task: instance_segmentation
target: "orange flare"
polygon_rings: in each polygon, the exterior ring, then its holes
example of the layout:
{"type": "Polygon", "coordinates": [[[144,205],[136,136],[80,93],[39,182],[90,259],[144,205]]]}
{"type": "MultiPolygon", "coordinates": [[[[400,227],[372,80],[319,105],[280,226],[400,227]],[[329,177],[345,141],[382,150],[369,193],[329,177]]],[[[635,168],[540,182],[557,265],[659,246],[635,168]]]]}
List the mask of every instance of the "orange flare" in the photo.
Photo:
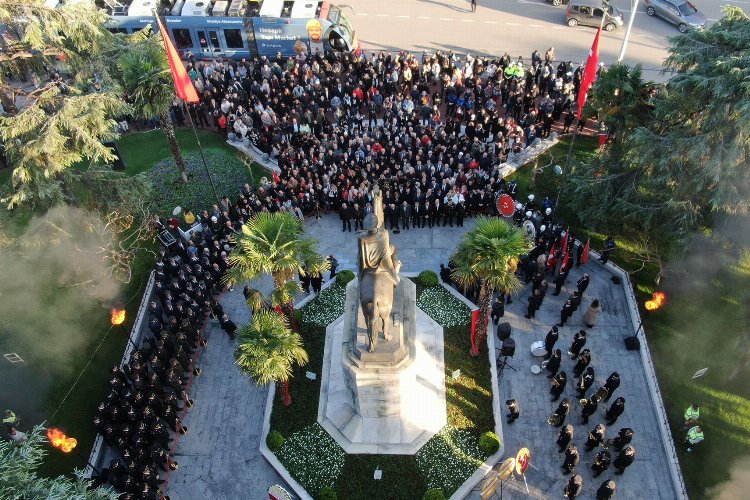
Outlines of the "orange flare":
{"type": "Polygon", "coordinates": [[[111,312],[111,323],[116,326],[121,325],[124,323],[126,316],[126,309],[119,309],[113,308],[111,312]]]}
{"type": "Polygon", "coordinates": [[[68,437],[60,429],[54,428],[49,428],[47,431],[47,436],[51,444],[65,453],[71,452],[77,445],[77,439],[68,437]]]}
{"type": "Polygon", "coordinates": [[[663,306],[666,300],[666,295],[662,292],[654,292],[652,296],[652,300],[646,301],[644,305],[646,309],[650,311],[658,309],[663,306]]]}

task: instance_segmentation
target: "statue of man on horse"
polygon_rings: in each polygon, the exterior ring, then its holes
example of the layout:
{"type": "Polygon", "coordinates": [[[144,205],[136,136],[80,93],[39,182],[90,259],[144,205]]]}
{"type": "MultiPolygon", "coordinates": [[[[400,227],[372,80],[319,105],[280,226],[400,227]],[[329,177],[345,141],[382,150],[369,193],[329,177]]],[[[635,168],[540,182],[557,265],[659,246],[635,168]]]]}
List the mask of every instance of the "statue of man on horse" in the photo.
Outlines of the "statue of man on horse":
{"type": "Polygon", "coordinates": [[[367,329],[368,341],[368,351],[374,353],[381,331],[386,342],[390,340],[389,323],[393,302],[394,288],[400,281],[398,274],[401,264],[397,257],[396,247],[390,243],[390,235],[384,226],[382,202],[382,195],[377,185],[372,190],[374,211],[366,216],[364,222],[365,231],[358,236],[359,293],[361,305],[367,329]]]}

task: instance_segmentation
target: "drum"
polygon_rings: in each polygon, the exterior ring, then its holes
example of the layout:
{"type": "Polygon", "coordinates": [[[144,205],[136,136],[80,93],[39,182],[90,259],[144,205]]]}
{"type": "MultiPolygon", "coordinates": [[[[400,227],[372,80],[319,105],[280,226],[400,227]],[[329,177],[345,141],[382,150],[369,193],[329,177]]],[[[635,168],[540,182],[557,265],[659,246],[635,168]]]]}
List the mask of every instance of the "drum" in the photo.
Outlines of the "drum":
{"type": "Polygon", "coordinates": [[[515,458],[510,458],[506,459],[498,469],[497,473],[498,479],[502,480],[506,480],[512,473],[515,467],[515,458]]]}
{"type": "Polygon", "coordinates": [[[534,374],[540,374],[542,370],[542,369],[539,365],[533,364],[535,365],[531,365],[531,372],[534,374]]]}
{"type": "Polygon", "coordinates": [[[536,357],[540,357],[545,356],[547,352],[544,346],[544,341],[536,341],[531,344],[531,354],[536,357]]]}

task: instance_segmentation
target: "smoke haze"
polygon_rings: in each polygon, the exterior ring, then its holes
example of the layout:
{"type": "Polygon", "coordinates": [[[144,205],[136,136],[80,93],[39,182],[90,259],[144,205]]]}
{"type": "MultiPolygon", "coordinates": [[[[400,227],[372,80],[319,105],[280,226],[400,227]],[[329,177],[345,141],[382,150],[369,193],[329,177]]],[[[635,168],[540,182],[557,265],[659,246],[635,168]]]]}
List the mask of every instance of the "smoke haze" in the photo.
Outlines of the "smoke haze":
{"type": "Polygon", "coordinates": [[[73,368],[82,364],[92,341],[106,333],[91,325],[91,315],[109,315],[109,309],[118,296],[119,286],[108,274],[109,262],[100,250],[115,238],[97,215],[69,207],[56,207],[46,214],[31,221],[26,232],[11,246],[0,249],[0,354],[17,353],[25,362],[13,364],[0,357],[0,408],[11,408],[25,417],[26,423],[49,416],[43,406],[47,399],[58,400],[64,395],[50,397],[49,390],[63,378],[71,375],[73,368]]]}
{"type": "Polygon", "coordinates": [[[707,497],[717,500],[735,500],[748,497],[748,491],[750,491],[750,457],[746,456],[741,459],[734,462],[730,469],[730,479],[709,490],[707,497]]]}

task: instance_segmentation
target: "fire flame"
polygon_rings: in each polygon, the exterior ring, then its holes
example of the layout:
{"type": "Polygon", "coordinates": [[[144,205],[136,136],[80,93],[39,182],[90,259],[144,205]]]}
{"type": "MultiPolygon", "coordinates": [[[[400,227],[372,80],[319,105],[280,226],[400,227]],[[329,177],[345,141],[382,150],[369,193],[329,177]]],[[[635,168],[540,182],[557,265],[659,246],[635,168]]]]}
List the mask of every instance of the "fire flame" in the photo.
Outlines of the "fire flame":
{"type": "Polygon", "coordinates": [[[65,453],[71,452],[77,445],[77,441],[75,438],[67,437],[64,432],[59,429],[55,428],[51,428],[47,430],[47,436],[51,444],[65,453]]]}
{"type": "Polygon", "coordinates": [[[121,309],[113,308],[111,312],[111,321],[112,325],[121,325],[124,323],[126,316],[126,309],[121,309]]]}
{"type": "Polygon", "coordinates": [[[645,308],[650,311],[658,309],[663,306],[666,300],[666,295],[662,292],[654,292],[652,296],[652,300],[646,301],[645,304],[645,308]]]}

